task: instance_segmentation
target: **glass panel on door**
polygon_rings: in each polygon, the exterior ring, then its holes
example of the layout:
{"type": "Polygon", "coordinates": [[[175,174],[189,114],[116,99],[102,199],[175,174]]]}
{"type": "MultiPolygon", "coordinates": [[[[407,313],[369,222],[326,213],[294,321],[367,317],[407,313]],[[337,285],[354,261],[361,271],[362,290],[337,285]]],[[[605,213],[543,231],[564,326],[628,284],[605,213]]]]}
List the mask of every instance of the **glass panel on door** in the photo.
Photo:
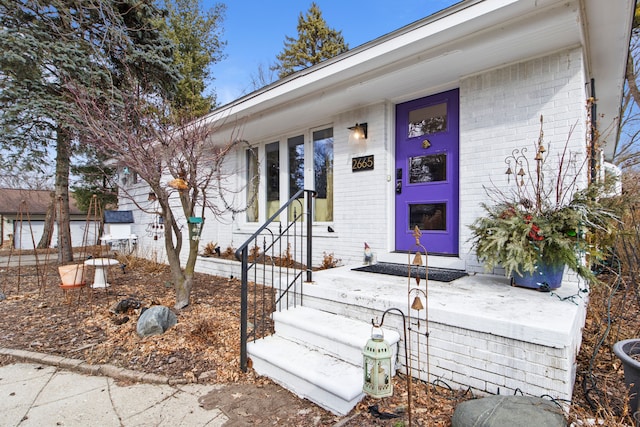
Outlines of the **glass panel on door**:
{"type": "Polygon", "coordinates": [[[409,184],[446,181],[447,177],[446,174],[447,170],[446,165],[447,157],[446,152],[442,154],[428,155],[411,157],[409,161],[410,168],[409,173],[409,184]]]}
{"type": "Polygon", "coordinates": [[[416,226],[421,230],[437,230],[446,231],[446,203],[429,203],[427,204],[409,204],[409,230],[413,230],[416,226]]]}
{"type": "Polygon", "coordinates": [[[447,103],[445,102],[413,110],[409,112],[409,126],[407,136],[410,138],[437,133],[438,132],[447,131],[447,103]]]}

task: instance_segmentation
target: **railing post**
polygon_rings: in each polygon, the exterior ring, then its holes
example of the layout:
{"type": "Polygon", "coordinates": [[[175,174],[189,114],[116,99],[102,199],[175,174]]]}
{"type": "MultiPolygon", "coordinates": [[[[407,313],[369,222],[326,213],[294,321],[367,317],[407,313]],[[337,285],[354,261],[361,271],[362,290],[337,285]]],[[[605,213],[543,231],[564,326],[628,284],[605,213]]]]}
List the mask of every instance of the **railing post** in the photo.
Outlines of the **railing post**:
{"type": "Polygon", "coordinates": [[[307,249],[306,274],[306,282],[312,282],[312,226],[313,218],[312,214],[313,200],[313,196],[315,192],[308,191],[306,199],[307,199],[307,220],[306,222],[307,230],[306,251],[307,249]]]}
{"type": "Polygon", "coordinates": [[[240,364],[243,372],[247,372],[248,363],[247,362],[247,327],[248,305],[248,270],[246,267],[248,263],[248,247],[244,247],[242,250],[241,262],[243,267],[241,273],[241,313],[240,317],[241,323],[240,327],[241,329],[240,334],[241,338],[240,349],[241,352],[240,357],[240,364]]]}
{"type": "MultiPolygon", "coordinates": [[[[271,233],[268,226],[274,222],[294,202],[299,203],[299,198],[306,193],[307,206],[306,231],[307,237],[306,276],[307,282],[312,282],[312,227],[313,217],[312,213],[313,205],[313,198],[316,193],[311,190],[299,190],[291,199],[277,211],[246,241],[240,247],[235,253],[236,257],[242,263],[241,272],[241,294],[240,333],[241,337],[240,344],[240,366],[243,372],[247,372],[248,368],[248,354],[247,350],[248,338],[247,332],[248,326],[248,294],[249,256],[250,244],[256,241],[257,237],[264,231],[271,233]]],[[[280,220],[279,227],[279,232],[276,239],[281,246],[283,235],[289,231],[289,225],[283,230],[283,224],[280,220]]],[[[302,277],[303,272],[299,270],[295,275],[294,284],[302,277]]],[[[256,327],[257,323],[254,318],[254,328],[253,333],[255,341],[257,336],[256,327]]],[[[290,285],[287,285],[284,292],[288,299],[290,285]]],[[[263,251],[266,255],[266,244],[263,244],[263,251]]],[[[296,228],[299,217],[295,220],[296,228]]],[[[270,246],[273,251],[273,240],[270,246]]],[[[304,233],[300,232],[301,239],[304,233]]],[[[276,302],[279,303],[280,296],[276,302]]],[[[301,294],[300,298],[302,298],[302,289],[301,294]]]]}

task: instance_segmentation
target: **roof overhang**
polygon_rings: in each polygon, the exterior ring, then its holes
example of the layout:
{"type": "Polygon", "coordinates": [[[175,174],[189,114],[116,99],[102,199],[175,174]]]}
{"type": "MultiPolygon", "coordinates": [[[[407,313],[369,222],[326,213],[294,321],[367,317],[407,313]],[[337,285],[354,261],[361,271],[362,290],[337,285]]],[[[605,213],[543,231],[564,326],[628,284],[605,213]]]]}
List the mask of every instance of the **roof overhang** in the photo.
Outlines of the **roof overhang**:
{"type": "MultiPolygon", "coordinates": [[[[597,89],[598,115],[609,122],[618,117],[635,0],[604,1],[597,0],[467,0],[317,65],[296,73],[215,110],[204,119],[236,129],[234,134],[250,141],[275,135],[294,127],[303,127],[322,117],[329,117],[382,101],[401,102],[458,86],[460,79],[494,68],[570,48],[582,47],[586,58],[586,79],[594,79],[597,89]]],[[[615,149],[615,140],[605,144],[606,156],[610,157],[615,149]]]]}
{"type": "Polygon", "coordinates": [[[613,1],[585,0],[580,2],[583,7],[581,16],[582,20],[583,47],[586,53],[588,77],[594,80],[598,120],[597,126],[602,136],[601,144],[606,158],[612,160],[618,142],[619,128],[621,120],[621,100],[624,88],[625,76],[632,25],[635,8],[635,0],[613,1]]]}

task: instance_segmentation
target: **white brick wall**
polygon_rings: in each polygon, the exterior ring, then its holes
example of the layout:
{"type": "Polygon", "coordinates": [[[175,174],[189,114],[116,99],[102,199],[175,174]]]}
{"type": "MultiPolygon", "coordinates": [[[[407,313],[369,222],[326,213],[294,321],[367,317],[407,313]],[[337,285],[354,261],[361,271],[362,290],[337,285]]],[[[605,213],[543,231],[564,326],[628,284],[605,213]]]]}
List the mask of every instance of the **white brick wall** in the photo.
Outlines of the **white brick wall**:
{"type": "MultiPolygon", "coordinates": [[[[455,388],[471,387],[477,392],[495,394],[513,394],[517,391],[536,396],[550,394],[557,398],[570,400],[572,394],[575,375],[575,350],[569,346],[562,348],[556,348],[517,340],[435,322],[429,322],[429,342],[430,382],[440,380],[455,388]]],[[[427,350],[425,338],[421,337],[421,346],[417,345],[416,337],[412,336],[412,369],[414,373],[419,369],[419,377],[423,380],[427,380],[427,350]]],[[[404,365],[404,348],[401,347],[399,361],[404,365]]]]}
{"type": "MultiPolygon", "coordinates": [[[[531,154],[538,139],[540,127],[540,115],[544,117],[544,141],[549,142],[552,153],[549,157],[548,166],[554,158],[553,153],[560,153],[567,141],[571,151],[584,151],[586,100],[581,50],[574,49],[489,71],[483,74],[467,77],[460,82],[460,172],[461,227],[460,240],[461,252],[466,258],[468,271],[484,271],[470,251],[468,225],[483,213],[479,204],[489,201],[483,186],[504,190],[515,184],[512,176],[510,185],[507,181],[505,158],[515,149],[527,148],[531,154]]],[[[586,180],[586,168],[583,175],[586,180]]]]}
{"type": "Polygon", "coordinates": [[[387,178],[389,174],[389,158],[388,151],[391,147],[387,145],[389,129],[386,105],[379,104],[338,116],[334,121],[334,152],[335,156],[334,173],[335,192],[334,207],[334,227],[338,241],[318,239],[313,243],[318,249],[317,253],[328,252],[335,252],[346,264],[361,263],[363,258],[364,242],[368,243],[374,252],[388,251],[388,211],[391,202],[388,189],[390,184],[387,178]],[[348,128],[356,123],[368,122],[368,138],[364,150],[360,151],[348,143],[348,128]],[[352,172],[351,158],[373,154],[375,163],[374,170],[367,171],[352,172]]]}

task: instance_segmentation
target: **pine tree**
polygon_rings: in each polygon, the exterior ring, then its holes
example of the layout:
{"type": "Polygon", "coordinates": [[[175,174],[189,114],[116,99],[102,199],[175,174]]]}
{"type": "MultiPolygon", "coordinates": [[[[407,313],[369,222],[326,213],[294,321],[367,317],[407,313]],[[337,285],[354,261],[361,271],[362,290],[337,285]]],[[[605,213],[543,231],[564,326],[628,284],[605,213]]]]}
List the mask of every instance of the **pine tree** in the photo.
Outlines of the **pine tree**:
{"type": "Polygon", "coordinates": [[[277,57],[277,63],[271,68],[278,72],[279,78],[283,78],[298,71],[319,63],[347,51],[349,47],[345,42],[341,32],[328,27],[317,4],[313,2],[306,15],[300,14],[297,27],[298,35],[297,39],[287,36],[284,45],[284,50],[277,57]]]}
{"type": "Polygon", "coordinates": [[[172,106],[174,113],[178,114],[183,118],[194,118],[199,117],[211,111],[216,105],[215,93],[205,94],[207,84],[213,80],[209,67],[224,58],[222,51],[226,43],[221,39],[222,24],[226,7],[223,3],[217,3],[211,8],[205,11],[201,10],[198,0],[165,0],[165,6],[168,12],[164,30],[169,39],[173,41],[176,47],[173,54],[174,61],[183,78],[178,82],[175,95],[172,100],[172,106]]]}

